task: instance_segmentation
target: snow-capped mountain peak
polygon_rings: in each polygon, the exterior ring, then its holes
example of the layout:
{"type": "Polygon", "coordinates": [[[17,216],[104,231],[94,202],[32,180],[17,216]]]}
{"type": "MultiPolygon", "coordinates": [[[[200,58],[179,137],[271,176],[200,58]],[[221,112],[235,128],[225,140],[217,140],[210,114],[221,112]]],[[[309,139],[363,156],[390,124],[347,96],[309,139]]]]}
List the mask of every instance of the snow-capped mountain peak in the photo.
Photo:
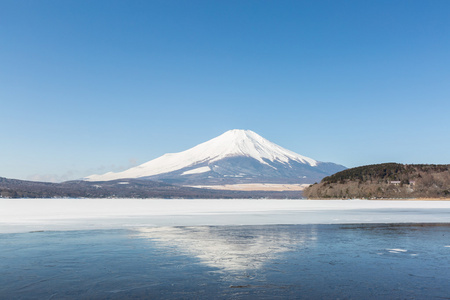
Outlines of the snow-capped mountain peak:
{"type": "Polygon", "coordinates": [[[271,161],[288,162],[289,159],[308,164],[312,166],[317,165],[317,161],[307,157],[305,157],[283,148],[271,142],[250,130],[242,130],[236,129],[234,130],[230,130],[219,136],[199,145],[178,154],[184,154],[202,159],[198,160],[208,160],[212,162],[228,157],[239,156],[244,156],[253,158],[262,163],[267,164],[264,159],[271,161]]]}
{"type": "MultiPolygon", "coordinates": [[[[249,159],[276,170],[280,164],[292,168],[291,164],[294,163],[302,165],[308,168],[312,168],[316,167],[321,163],[313,159],[303,156],[291,151],[271,142],[250,130],[242,130],[237,129],[230,130],[217,137],[198,145],[183,152],[166,154],[160,157],[122,172],[114,173],[110,172],[103,175],[93,175],[89,176],[84,180],[97,181],[105,181],[123,178],[148,178],[178,171],[181,173],[176,176],[190,176],[211,171],[224,176],[232,176],[222,174],[224,169],[223,161],[233,159],[241,159],[240,166],[236,166],[242,170],[242,159],[247,159],[247,164],[249,159]]],[[[228,165],[226,167],[227,172],[231,172],[232,166],[228,165]]]]}

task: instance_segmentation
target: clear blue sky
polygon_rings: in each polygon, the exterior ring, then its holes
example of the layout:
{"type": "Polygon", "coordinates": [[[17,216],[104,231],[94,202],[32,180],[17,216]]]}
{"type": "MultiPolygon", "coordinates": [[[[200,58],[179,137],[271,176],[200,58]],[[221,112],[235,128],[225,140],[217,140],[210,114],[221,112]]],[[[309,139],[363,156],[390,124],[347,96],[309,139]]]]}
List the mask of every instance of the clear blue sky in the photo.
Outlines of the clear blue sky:
{"type": "Polygon", "coordinates": [[[0,8],[0,177],[41,180],[66,180],[109,171],[117,171],[155,158],[165,153],[182,151],[231,129],[250,129],[283,147],[318,160],[339,163],[348,167],[385,162],[450,164],[450,1],[391,1],[242,1],[137,1],[1,0],[0,8]]]}

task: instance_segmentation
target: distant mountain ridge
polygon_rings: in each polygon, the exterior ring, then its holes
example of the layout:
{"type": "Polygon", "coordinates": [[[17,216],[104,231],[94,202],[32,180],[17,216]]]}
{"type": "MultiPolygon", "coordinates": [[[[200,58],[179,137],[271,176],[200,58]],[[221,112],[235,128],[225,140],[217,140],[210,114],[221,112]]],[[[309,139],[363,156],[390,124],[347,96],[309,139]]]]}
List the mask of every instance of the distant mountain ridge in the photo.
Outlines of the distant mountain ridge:
{"type": "Polygon", "coordinates": [[[208,141],[182,152],[168,154],[122,172],[111,172],[101,175],[92,175],[83,179],[87,181],[105,181],[130,178],[134,178],[155,180],[178,185],[213,185],[255,183],[281,183],[285,184],[312,183],[320,180],[324,177],[347,168],[337,164],[320,162],[308,157],[295,153],[267,140],[254,132],[249,130],[235,130],[228,131],[221,135],[208,141]]]}
{"type": "Polygon", "coordinates": [[[244,191],[229,191],[202,189],[176,186],[160,182],[156,182],[149,180],[132,179],[126,180],[115,180],[103,182],[71,181],[61,183],[39,182],[4,178],[0,177],[0,198],[166,198],[170,199],[177,198],[213,199],[250,198],[291,198],[296,199],[301,198],[301,192],[297,191],[290,192],[290,191],[279,192],[255,191],[250,192],[244,191]]]}

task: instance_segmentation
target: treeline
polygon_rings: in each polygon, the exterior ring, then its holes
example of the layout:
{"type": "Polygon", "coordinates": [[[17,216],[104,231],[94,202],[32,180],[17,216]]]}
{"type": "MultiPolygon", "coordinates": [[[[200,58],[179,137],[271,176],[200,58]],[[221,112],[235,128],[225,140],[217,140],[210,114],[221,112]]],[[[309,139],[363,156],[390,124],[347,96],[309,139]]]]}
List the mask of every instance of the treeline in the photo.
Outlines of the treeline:
{"type": "Polygon", "coordinates": [[[382,164],[363,166],[345,170],[324,178],[321,182],[308,187],[304,192],[305,197],[313,199],[327,199],[331,198],[340,199],[358,198],[367,199],[396,198],[450,198],[450,165],[428,165],[424,164],[408,165],[393,163],[382,164]]]}

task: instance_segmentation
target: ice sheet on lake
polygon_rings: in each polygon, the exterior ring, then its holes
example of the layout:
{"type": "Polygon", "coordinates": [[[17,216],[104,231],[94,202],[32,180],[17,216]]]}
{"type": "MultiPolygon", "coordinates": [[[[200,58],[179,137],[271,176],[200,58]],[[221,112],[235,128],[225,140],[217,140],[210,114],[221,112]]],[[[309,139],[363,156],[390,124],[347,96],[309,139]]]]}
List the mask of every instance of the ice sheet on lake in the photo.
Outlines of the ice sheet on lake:
{"type": "Polygon", "coordinates": [[[43,230],[68,230],[125,228],[164,226],[227,225],[305,224],[338,224],[363,223],[448,223],[450,219],[450,201],[383,201],[349,200],[245,200],[238,199],[230,200],[193,200],[179,199],[175,200],[159,199],[0,199],[0,232],[21,232],[43,230]]]}

